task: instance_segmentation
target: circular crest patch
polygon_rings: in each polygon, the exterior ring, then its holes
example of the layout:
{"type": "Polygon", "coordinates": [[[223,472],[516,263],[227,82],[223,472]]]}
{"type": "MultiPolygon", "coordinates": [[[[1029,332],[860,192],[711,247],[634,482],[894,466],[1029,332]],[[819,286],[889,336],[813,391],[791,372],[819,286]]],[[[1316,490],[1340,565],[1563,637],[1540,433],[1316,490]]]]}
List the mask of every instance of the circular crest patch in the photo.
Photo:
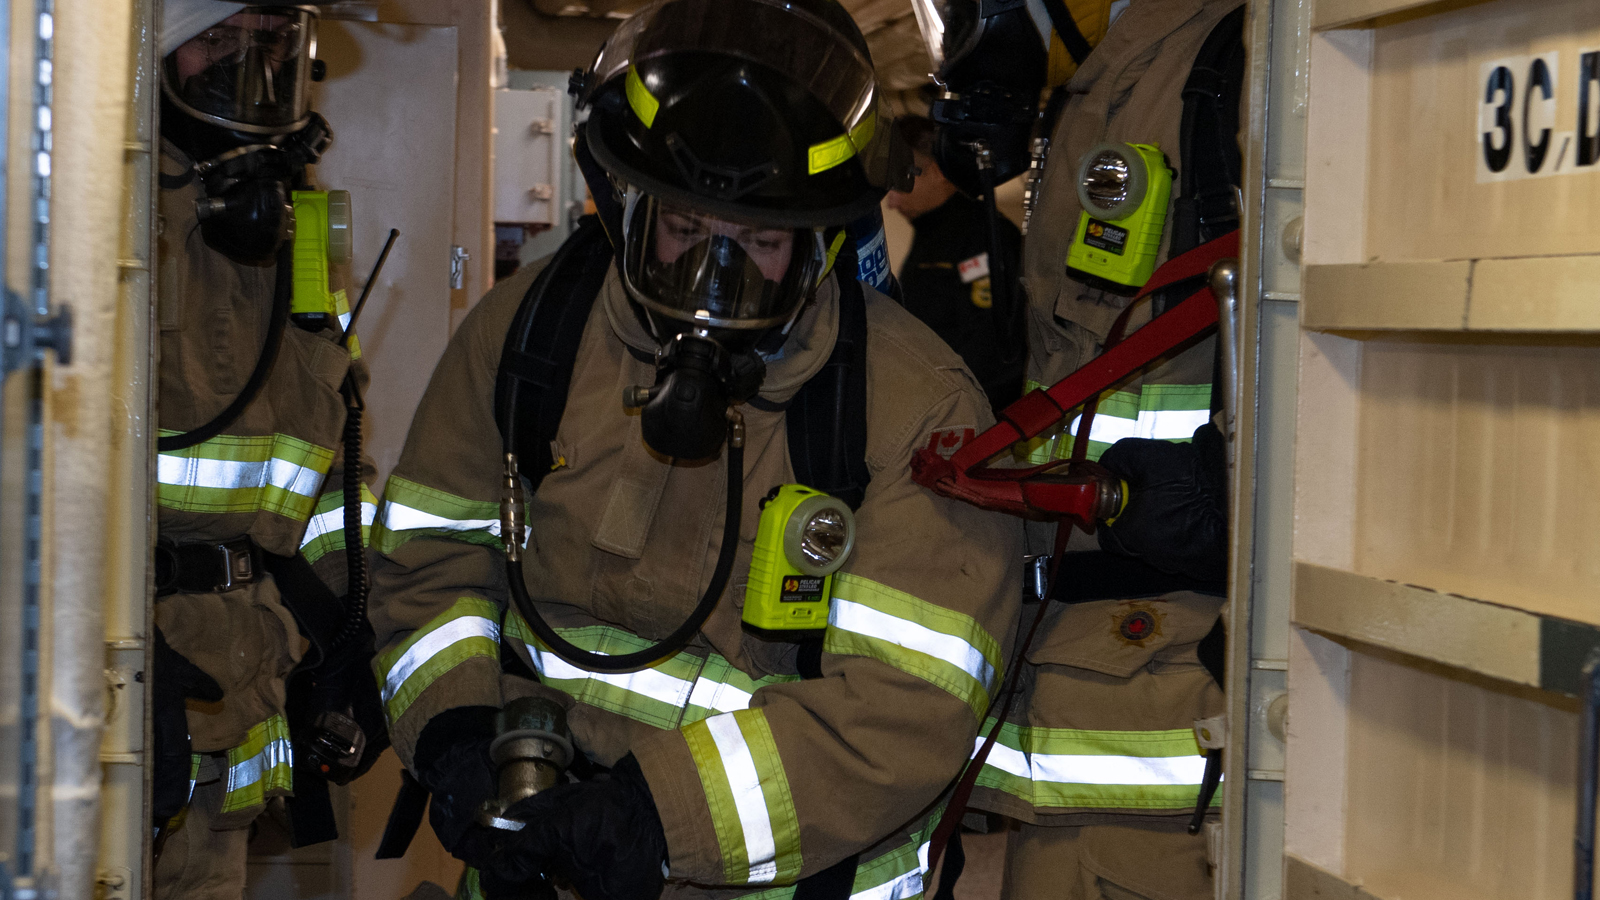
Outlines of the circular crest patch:
{"type": "Polygon", "coordinates": [[[1129,642],[1139,643],[1158,631],[1158,625],[1151,612],[1141,609],[1136,609],[1122,617],[1119,628],[1122,637],[1129,642]]]}

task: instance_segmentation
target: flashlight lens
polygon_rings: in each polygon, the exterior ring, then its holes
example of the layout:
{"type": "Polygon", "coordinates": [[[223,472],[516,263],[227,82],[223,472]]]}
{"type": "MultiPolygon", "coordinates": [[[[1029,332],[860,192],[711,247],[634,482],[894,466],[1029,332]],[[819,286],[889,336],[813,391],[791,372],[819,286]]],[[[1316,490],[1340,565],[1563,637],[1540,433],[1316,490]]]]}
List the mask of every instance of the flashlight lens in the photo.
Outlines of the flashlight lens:
{"type": "Polygon", "coordinates": [[[1122,155],[1112,150],[1105,150],[1096,155],[1084,171],[1084,188],[1089,198],[1102,209],[1111,209],[1126,201],[1129,195],[1130,173],[1129,161],[1122,155]]]}
{"type": "Polygon", "coordinates": [[[833,562],[844,551],[848,537],[848,526],[843,514],[836,510],[823,510],[812,516],[806,523],[801,532],[800,548],[805,557],[818,566],[825,566],[833,562]]]}

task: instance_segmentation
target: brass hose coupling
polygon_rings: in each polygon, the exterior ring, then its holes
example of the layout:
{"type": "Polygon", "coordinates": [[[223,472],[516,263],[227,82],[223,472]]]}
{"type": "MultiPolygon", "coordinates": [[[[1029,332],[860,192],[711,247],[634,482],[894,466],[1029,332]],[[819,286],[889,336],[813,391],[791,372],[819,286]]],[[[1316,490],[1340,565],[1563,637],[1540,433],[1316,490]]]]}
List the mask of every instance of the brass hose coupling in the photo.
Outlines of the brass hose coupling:
{"type": "Polygon", "coordinates": [[[496,769],[498,797],[484,802],[477,815],[479,824],[500,830],[520,831],[527,825],[523,821],[506,817],[503,813],[520,801],[559,784],[572,757],[573,750],[564,710],[559,704],[547,698],[534,696],[517,698],[509,702],[496,716],[497,737],[490,744],[490,755],[496,769]]]}
{"type": "Polygon", "coordinates": [[[518,562],[520,558],[521,537],[524,530],[523,519],[525,507],[525,496],[518,470],[517,456],[512,453],[505,453],[504,458],[503,480],[499,511],[501,543],[506,557],[510,562],[518,562]]]}

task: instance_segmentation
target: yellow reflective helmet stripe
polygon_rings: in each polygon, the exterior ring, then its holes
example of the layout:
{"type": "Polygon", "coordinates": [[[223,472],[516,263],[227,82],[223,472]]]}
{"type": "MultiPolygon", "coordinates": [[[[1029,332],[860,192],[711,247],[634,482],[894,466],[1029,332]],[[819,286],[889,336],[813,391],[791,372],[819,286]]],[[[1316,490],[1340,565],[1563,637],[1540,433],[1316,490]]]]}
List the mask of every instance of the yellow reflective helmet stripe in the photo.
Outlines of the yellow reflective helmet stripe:
{"type": "Polygon", "coordinates": [[[809,163],[809,174],[815,175],[841,164],[850,158],[870,142],[875,132],[877,114],[870,112],[849,132],[811,146],[808,151],[809,163]]]}
{"type": "Polygon", "coordinates": [[[630,106],[646,127],[651,128],[660,105],[659,101],[651,95],[638,73],[635,66],[630,65],[625,81],[625,93],[630,106]]]}

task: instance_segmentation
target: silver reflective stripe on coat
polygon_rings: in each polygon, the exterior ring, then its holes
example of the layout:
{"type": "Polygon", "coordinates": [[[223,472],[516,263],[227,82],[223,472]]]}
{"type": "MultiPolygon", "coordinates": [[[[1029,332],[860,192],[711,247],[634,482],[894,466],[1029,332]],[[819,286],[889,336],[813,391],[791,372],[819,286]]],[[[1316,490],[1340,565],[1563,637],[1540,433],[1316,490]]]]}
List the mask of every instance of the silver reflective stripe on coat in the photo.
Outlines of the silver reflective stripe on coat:
{"type": "Polygon", "coordinates": [[[749,862],[749,883],[770,883],[776,875],[776,842],[754,757],[735,719],[731,715],[710,717],[705,722],[719,753],[743,831],[745,847],[749,862]]]}
{"type": "Polygon", "coordinates": [[[306,497],[316,498],[325,473],[275,457],[262,462],[219,460],[158,454],[157,479],[160,484],[187,487],[230,489],[274,487],[306,497]]]}
{"type": "Polygon", "coordinates": [[[994,668],[977,648],[962,638],[932,630],[918,623],[884,613],[862,604],[835,597],[832,603],[829,621],[830,626],[881,640],[943,660],[956,666],[983,685],[991,685],[994,679],[994,668]]]}
{"type": "MultiPolygon", "coordinates": [[[[343,509],[339,508],[313,516],[309,521],[299,548],[303,550],[312,542],[325,535],[343,530],[345,526],[343,509]]],[[[377,509],[375,504],[368,502],[361,502],[361,525],[369,528],[375,520],[377,509]]]]}

